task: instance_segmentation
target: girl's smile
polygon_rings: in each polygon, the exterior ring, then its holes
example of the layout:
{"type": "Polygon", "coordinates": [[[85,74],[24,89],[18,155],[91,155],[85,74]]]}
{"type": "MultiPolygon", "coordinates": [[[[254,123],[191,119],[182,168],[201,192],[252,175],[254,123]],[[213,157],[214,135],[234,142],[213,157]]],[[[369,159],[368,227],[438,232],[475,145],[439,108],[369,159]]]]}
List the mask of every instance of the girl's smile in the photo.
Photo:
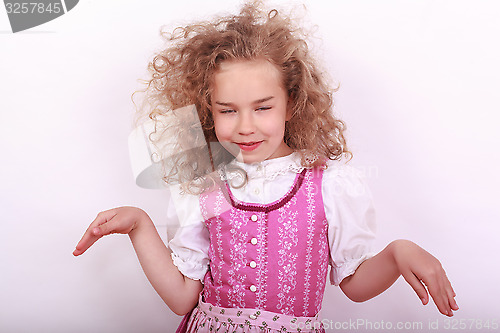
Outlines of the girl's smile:
{"type": "Polygon", "coordinates": [[[221,63],[219,71],[215,74],[212,95],[212,111],[215,127],[216,136],[220,143],[239,160],[246,163],[260,162],[264,160],[285,156],[291,153],[292,149],[284,143],[285,122],[289,119],[288,104],[288,95],[283,86],[280,73],[276,67],[266,60],[241,61],[228,61],[221,63]]]}
{"type": "Polygon", "coordinates": [[[241,143],[237,143],[237,144],[240,148],[241,149],[245,151],[251,151],[257,148],[263,141],[258,141],[260,142],[241,143]]]}

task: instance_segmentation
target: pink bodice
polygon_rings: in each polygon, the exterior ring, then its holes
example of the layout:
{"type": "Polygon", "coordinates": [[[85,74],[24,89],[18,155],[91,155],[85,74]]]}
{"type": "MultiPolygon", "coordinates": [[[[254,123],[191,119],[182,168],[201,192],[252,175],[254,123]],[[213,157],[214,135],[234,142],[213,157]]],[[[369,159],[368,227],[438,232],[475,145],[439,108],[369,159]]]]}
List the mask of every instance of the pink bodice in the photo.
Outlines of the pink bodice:
{"type": "Polygon", "coordinates": [[[244,203],[234,198],[229,188],[225,183],[218,189],[201,195],[200,200],[201,211],[210,234],[210,245],[209,249],[210,267],[204,278],[203,298],[205,302],[221,307],[232,308],[254,308],[294,316],[315,316],[321,308],[327,274],[329,253],[327,235],[328,227],[321,192],[321,180],[323,171],[318,169],[305,169],[302,173],[298,174],[292,187],[284,197],[268,205],[244,203]]]}

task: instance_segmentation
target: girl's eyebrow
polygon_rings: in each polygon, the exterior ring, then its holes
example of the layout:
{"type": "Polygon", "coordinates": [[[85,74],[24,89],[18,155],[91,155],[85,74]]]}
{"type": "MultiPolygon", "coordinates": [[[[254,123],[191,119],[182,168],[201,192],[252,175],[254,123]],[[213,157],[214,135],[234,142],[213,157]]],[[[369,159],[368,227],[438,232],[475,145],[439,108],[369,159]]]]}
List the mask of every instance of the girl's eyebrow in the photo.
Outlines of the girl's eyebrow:
{"type": "MultiPolygon", "coordinates": [[[[266,102],[274,98],[274,96],[269,96],[267,97],[253,101],[252,104],[258,104],[266,102]]],[[[215,104],[223,106],[233,106],[234,104],[230,102],[222,102],[216,101],[215,104]]]]}
{"type": "Polygon", "coordinates": [[[226,107],[234,105],[232,104],[234,103],[222,102],[216,101],[215,104],[222,106],[226,106],[226,107]]]}
{"type": "Polygon", "coordinates": [[[274,98],[274,96],[270,96],[268,97],[264,97],[266,98],[259,99],[253,102],[253,104],[258,104],[266,102],[274,98]]]}

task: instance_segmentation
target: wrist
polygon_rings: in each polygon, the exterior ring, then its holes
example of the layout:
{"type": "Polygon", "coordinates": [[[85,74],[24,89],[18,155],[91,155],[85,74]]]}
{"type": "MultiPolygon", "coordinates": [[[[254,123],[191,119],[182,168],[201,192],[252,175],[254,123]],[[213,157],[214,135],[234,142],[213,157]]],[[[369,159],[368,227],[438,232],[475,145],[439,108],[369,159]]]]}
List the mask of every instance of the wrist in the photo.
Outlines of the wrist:
{"type": "Polygon", "coordinates": [[[388,245],[388,249],[393,261],[397,268],[400,274],[402,273],[402,265],[403,267],[405,262],[409,259],[412,250],[416,245],[416,244],[408,240],[403,239],[399,239],[392,242],[388,245]]]}
{"type": "Polygon", "coordinates": [[[153,225],[153,222],[145,211],[139,208],[133,208],[136,210],[134,216],[135,223],[134,224],[132,229],[129,233],[130,236],[135,233],[140,232],[141,230],[153,225]]]}

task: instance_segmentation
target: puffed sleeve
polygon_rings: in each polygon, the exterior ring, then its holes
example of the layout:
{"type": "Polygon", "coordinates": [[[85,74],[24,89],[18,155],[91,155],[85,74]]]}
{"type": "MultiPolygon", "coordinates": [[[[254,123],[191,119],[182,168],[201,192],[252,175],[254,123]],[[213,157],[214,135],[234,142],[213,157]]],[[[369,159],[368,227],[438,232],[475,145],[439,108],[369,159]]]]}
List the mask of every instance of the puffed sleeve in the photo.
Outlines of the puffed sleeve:
{"type": "Polygon", "coordinates": [[[322,184],[322,191],[326,217],[328,221],[328,238],[330,250],[330,263],[331,267],[330,280],[332,284],[339,285],[344,278],[353,274],[360,264],[365,260],[373,256],[372,245],[375,235],[375,215],[370,191],[362,179],[360,173],[353,168],[334,161],[324,173],[322,184]]]}
{"type": "Polygon", "coordinates": [[[169,243],[169,247],[172,252],[172,259],[174,264],[183,275],[191,279],[203,281],[203,278],[208,269],[209,263],[208,253],[209,243],[209,234],[205,224],[204,225],[199,205],[199,196],[187,194],[181,194],[180,186],[172,186],[170,189],[179,224],[178,228],[173,238],[169,243]]]}

